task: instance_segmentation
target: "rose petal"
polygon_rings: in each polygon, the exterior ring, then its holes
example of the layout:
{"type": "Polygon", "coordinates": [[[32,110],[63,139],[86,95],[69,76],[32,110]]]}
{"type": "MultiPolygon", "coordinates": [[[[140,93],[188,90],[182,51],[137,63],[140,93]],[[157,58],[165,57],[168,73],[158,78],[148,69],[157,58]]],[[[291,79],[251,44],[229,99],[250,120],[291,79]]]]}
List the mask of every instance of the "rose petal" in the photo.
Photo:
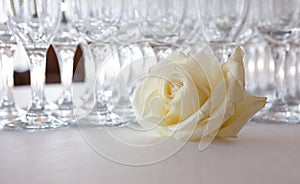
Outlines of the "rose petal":
{"type": "Polygon", "coordinates": [[[140,119],[141,119],[147,110],[147,105],[146,103],[147,99],[152,98],[156,95],[155,92],[154,82],[151,81],[155,79],[146,78],[143,83],[142,83],[134,90],[133,97],[134,100],[132,102],[133,109],[135,110],[137,118],[140,119]],[[145,81],[148,80],[152,80],[148,82],[145,81]],[[146,84],[148,85],[145,85],[146,84]]]}
{"type": "Polygon", "coordinates": [[[237,47],[227,62],[225,62],[222,66],[223,73],[227,83],[228,101],[233,103],[234,104],[242,100],[245,88],[245,73],[243,59],[243,53],[240,47],[237,47]]]}
{"type": "Polygon", "coordinates": [[[187,65],[191,65],[188,68],[192,70],[188,70],[194,77],[199,76],[200,72],[204,74],[204,76],[200,78],[202,79],[195,82],[203,83],[203,81],[207,81],[207,87],[210,89],[214,89],[218,84],[221,79],[222,81],[223,75],[220,62],[219,62],[215,56],[206,52],[202,51],[191,57],[190,61],[187,65]],[[191,60],[195,61],[197,62],[191,62],[192,61],[191,60]]]}
{"type": "Polygon", "coordinates": [[[258,97],[250,95],[246,93],[245,92],[243,101],[236,105],[235,110],[235,114],[228,119],[222,126],[217,136],[222,138],[229,137],[236,137],[241,128],[248,122],[251,117],[255,115],[258,111],[264,107],[266,103],[266,98],[264,97],[258,97]]]}
{"type": "Polygon", "coordinates": [[[226,99],[225,97],[226,110],[223,122],[228,121],[226,120],[235,113],[235,108],[234,108],[236,104],[243,100],[243,97],[245,89],[245,79],[244,75],[245,75],[243,60],[243,53],[240,47],[237,47],[227,62],[225,62],[222,66],[223,73],[225,78],[227,90],[226,91],[226,99]]]}
{"type": "Polygon", "coordinates": [[[185,59],[187,56],[180,52],[174,52],[172,55],[173,59],[166,59],[162,61],[155,66],[151,69],[151,74],[153,74],[163,76],[170,81],[174,81],[175,78],[176,80],[176,76],[174,76],[174,72],[178,74],[180,74],[186,78],[190,81],[193,81],[194,85],[197,89],[198,93],[198,97],[197,102],[198,100],[201,106],[208,98],[210,94],[210,89],[207,88],[208,84],[206,84],[205,80],[205,76],[201,77],[203,72],[202,71],[202,70],[196,62],[197,61],[185,59]],[[183,58],[180,62],[173,57],[177,56],[178,54],[178,57],[183,58]],[[195,71],[190,71],[190,70],[194,70],[195,71]]]}
{"type": "Polygon", "coordinates": [[[235,105],[240,102],[243,98],[244,90],[244,75],[243,56],[243,52],[238,46],[232,55],[227,62],[222,65],[222,68],[224,76],[220,80],[215,89],[212,90],[210,98],[202,108],[206,108],[206,109],[210,108],[210,116],[207,122],[206,127],[207,135],[211,135],[219,129],[223,123],[225,121],[232,116],[235,112],[235,105]]]}

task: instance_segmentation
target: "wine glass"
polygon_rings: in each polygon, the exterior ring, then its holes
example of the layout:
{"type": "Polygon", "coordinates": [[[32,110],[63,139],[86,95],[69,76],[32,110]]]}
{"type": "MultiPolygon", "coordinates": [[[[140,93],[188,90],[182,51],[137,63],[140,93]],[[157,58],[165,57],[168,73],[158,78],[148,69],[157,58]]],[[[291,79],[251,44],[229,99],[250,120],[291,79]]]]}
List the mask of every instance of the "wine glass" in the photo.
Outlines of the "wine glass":
{"type": "Polygon", "coordinates": [[[12,91],[13,86],[14,82],[13,83],[14,63],[14,55],[16,48],[16,42],[13,36],[7,27],[7,18],[4,13],[2,5],[4,4],[0,0],[0,16],[1,14],[0,21],[0,129],[7,123],[12,121],[21,116],[25,111],[17,107],[15,103],[12,91]]]}
{"type": "MultiPolygon", "coordinates": [[[[123,0],[123,8],[122,15],[119,22],[118,30],[115,35],[111,41],[111,44],[116,52],[112,53],[115,55],[113,57],[115,61],[111,61],[118,63],[117,68],[123,68],[125,67],[134,60],[138,59],[143,58],[143,48],[146,47],[150,48],[149,45],[140,44],[135,41],[142,39],[141,34],[138,27],[138,24],[135,19],[134,8],[133,0],[123,0]]],[[[129,66],[127,74],[122,77],[123,81],[119,87],[119,90],[122,91],[120,97],[117,102],[112,111],[118,114],[122,114],[123,120],[125,122],[130,121],[134,115],[132,107],[129,100],[126,95],[127,95],[126,86],[131,77],[133,73],[133,68],[129,66]]]]}
{"type": "Polygon", "coordinates": [[[120,18],[118,31],[116,33],[114,40],[115,43],[126,44],[127,42],[129,45],[132,41],[137,40],[141,38],[141,35],[139,30],[138,25],[135,19],[134,9],[134,5],[133,0],[123,0],[123,8],[122,15],[120,18]]]}
{"type": "Polygon", "coordinates": [[[266,0],[259,3],[258,10],[259,16],[257,20],[257,27],[260,33],[261,33],[271,46],[272,53],[275,64],[275,74],[276,96],[270,107],[258,115],[255,119],[256,121],[270,123],[289,123],[291,124],[300,122],[300,116],[299,112],[292,110],[289,106],[286,100],[287,85],[286,72],[285,72],[290,66],[287,65],[287,60],[286,56],[290,49],[291,41],[295,39],[297,35],[297,29],[299,25],[299,20],[300,0],[289,0],[285,1],[277,0],[266,0]]]}
{"type": "Polygon", "coordinates": [[[14,60],[14,54],[16,47],[16,42],[13,36],[7,27],[7,18],[4,9],[2,0],[0,3],[0,129],[8,122],[17,118],[21,115],[22,109],[16,107],[14,99],[12,92],[13,82],[14,60]]]}
{"type": "Polygon", "coordinates": [[[199,37],[203,39],[203,35],[201,33],[201,29],[197,16],[198,6],[197,8],[198,2],[194,0],[186,0],[186,10],[184,13],[182,23],[181,22],[183,29],[181,30],[181,34],[184,35],[180,38],[183,39],[179,42],[184,43],[188,44],[187,45],[187,48],[196,48],[199,46],[198,39],[199,37]]]}
{"type": "Polygon", "coordinates": [[[270,100],[273,95],[273,86],[274,82],[272,77],[264,77],[267,76],[273,76],[273,66],[272,57],[270,52],[270,48],[268,44],[260,33],[257,29],[256,20],[258,17],[258,9],[255,7],[258,7],[261,1],[257,0],[249,1],[249,8],[248,12],[247,17],[238,37],[237,42],[242,45],[245,53],[244,57],[246,84],[246,88],[249,93],[262,96],[267,96],[270,100]]]}
{"type": "Polygon", "coordinates": [[[198,16],[201,27],[202,34],[207,42],[209,42],[219,60],[223,62],[227,60],[235,46],[235,42],[239,35],[242,27],[245,22],[245,18],[247,17],[249,0],[209,0],[211,1],[203,0],[198,0],[198,16]]]}
{"type": "MultiPolygon", "coordinates": [[[[100,69],[102,64],[114,51],[111,42],[112,38],[115,34],[118,29],[119,22],[122,12],[123,5],[123,1],[117,0],[76,0],[73,2],[74,16],[74,20],[75,26],[88,45],[89,51],[85,50],[92,53],[93,57],[94,65],[94,71],[88,71],[96,74],[100,69]]],[[[117,115],[107,108],[105,97],[106,92],[104,88],[99,88],[99,84],[96,84],[94,90],[94,103],[91,109],[87,108],[89,112],[83,117],[80,117],[79,124],[86,124],[87,122],[92,125],[101,126],[117,126],[122,124],[117,115]]]]}
{"type": "Polygon", "coordinates": [[[246,89],[249,93],[260,96],[267,96],[268,100],[272,100],[274,91],[274,64],[271,53],[269,44],[265,40],[261,35],[255,35],[249,40],[243,44],[244,51],[245,53],[244,57],[246,84],[246,89]]]}
{"type": "Polygon", "coordinates": [[[259,32],[256,28],[256,20],[258,17],[257,8],[255,7],[259,6],[260,2],[259,0],[252,0],[248,2],[248,10],[245,18],[244,19],[238,34],[237,35],[235,39],[237,43],[246,44],[253,41],[257,42],[261,42],[262,41],[261,37],[262,37],[259,33],[259,32]]]}
{"type": "Polygon", "coordinates": [[[30,61],[30,69],[31,91],[32,99],[25,115],[16,120],[5,125],[5,128],[12,129],[29,129],[33,130],[44,129],[51,129],[60,127],[66,125],[66,123],[55,118],[47,107],[47,104],[44,91],[46,59],[46,53],[51,41],[53,38],[57,29],[60,19],[60,8],[61,4],[60,0],[6,0],[4,5],[8,19],[8,27],[17,39],[22,42],[29,57],[30,61]]]}
{"type": "Polygon", "coordinates": [[[285,71],[287,89],[285,99],[289,106],[291,110],[295,111],[300,112],[300,87],[299,83],[300,75],[300,61],[299,63],[300,53],[299,41],[300,39],[298,34],[298,38],[292,41],[290,50],[287,54],[286,64],[285,71]]]}
{"type": "Polygon", "coordinates": [[[134,7],[135,13],[139,28],[143,37],[147,40],[154,51],[158,60],[159,60],[168,56],[172,50],[172,46],[178,39],[181,35],[183,25],[182,25],[185,14],[186,8],[186,1],[176,0],[167,0],[163,1],[157,0],[134,0],[134,7]]]}
{"type": "Polygon", "coordinates": [[[74,56],[77,46],[79,42],[78,37],[79,35],[77,31],[72,22],[71,0],[63,0],[61,5],[62,9],[62,15],[60,24],[53,41],[52,44],[58,58],[62,88],[62,94],[58,99],[56,103],[57,107],[54,114],[57,118],[69,123],[74,124],[75,118],[73,107],[73,99],[72,82],[73,72],[74,56]]]}

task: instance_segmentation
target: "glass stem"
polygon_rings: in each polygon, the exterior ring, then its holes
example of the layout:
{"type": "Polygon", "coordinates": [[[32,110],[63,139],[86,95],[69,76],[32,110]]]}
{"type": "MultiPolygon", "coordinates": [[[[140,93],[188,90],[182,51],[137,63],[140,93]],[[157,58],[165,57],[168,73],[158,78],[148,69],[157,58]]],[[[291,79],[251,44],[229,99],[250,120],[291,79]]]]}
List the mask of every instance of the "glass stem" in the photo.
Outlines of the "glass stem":
{"type": "Polygon", "coordinates": [[[60,76],[63,92],[62,96],[59,100],[58,103],[61,105],[65,105],[72,104],[72,87],[71,87],[73,75],[73,69],[74,59],[73,59],[76,48],[76,46],[71,46],[73,45],[67,46],[63,46],[55,45],[54,47],[56,51],[58,57],[60,72],[60,76]]]}
{"type": "Polygon", "coordinates": [[[296,104],[296,87],[297,85],[296,78],[297,56],[297,52],[295,47],[291,47],[287,56],[285,67],[286,85],[287,89],[286,94],[286,100],[288,104],[295,102],[296,104]]]}
{"type": "Polygon", "coordinates": [[[210,45],[212,48],[214,52],[214,53],[220,62],[222,63],[226,62],[232,53],[235,46],[235,44],[230,42],[229,43],[225,42],[211,42],[210,45]]]}
{"type": "Polygon", "coordinates": [[[274,45],[272,48],[272,52],[274,60],[275,68],[275,92],[276,98],[272,105],[272,108],[277,108],[273,110],[279,111],[283,111],[282,112],[286,111],[287,105],[285,98],[287,91],[286,81],[285,68],[286,62],[286,58],[289,48],[287,45],[286,47],[282,46],[274,45]]]}
{"type": "Polygon", "coordinates": [[[300,55],[300,49],[298,46],[296,49],[296,57],[295,55],[296,59],[295,57],[296,63],[296,76],[295,80],[296,86],[296,93],[295,95],[299,102],[300,98],[300,61],[299,63],[300,55]]]}
{"type": "Polygon", "coordinates": [[[84,53],[82,58],[84,62],[84,71],[85,77],[84,79],[88,86],[85,92],[82,96],[81,99],[85,100],[83,101],[91,102],[94,100],[93,95],[94,91],[92,87],[90,87],[94,85],[94,80],[96,76],[95,77],[95,72],[89,72],[94,70],[94,62],[93,55],[91,52],[90,44],[87,43],[83,40],[81,40],[80,45],[80,47],[84,53]]]}
{"type": "MultiPolygon", "coordinates": [[[[96,76],[98,76],[98,72],[101,70],[102,64],[109,55],[110,53],[111,55],[110,51],[109,44],[103,43],[104,44],[98,43],[93,43],[89,45],[89,50],[90,48],[91,53],[93,53],[93,57],[95,68],[95,70],[96,76]]],[[[104,81],[101,79],[99,79],[96,77],[97,78],[96,82],[98,83],[95,86],[95,91],[94,100],[95,104],[94,109],[100,112],[106,113],[108,109],[107,110],[107,106],[105,102],[104,94],[103,83],[104,81]]]]}
{"type": "Polygon", "coordinates": [[[107,110],[107,106],[105,102],[105,100],[103,94],[103,88],[102,90],[99,86],[101,85],[96,85],[95,90],[95,105],[94,107],[97,111],[102,112],[106,112],[107,110]]]}
{"type": "Polygon", "coordinates": [[[167,43],[155,42],[150,43],[152,42],[148,43],[150,44],[155,54],[157,61],[157,62],[161,61],[161,60],[166,58],[171,54],[172,50],[172,45],[167,43]]]}
{"type": "Polygon", "coordinates": [[[32,96],[31,103],[28,109],[28,113],[34,114],[38,114],[42,112],[44,110],[46,101],[45,98],[44,89],[45,79],[46,59],[46,55],[47,49],[43,48],[32,48],[28,49],[28,47],[26,50],[29,56],[30,62],[30,72],[31,90],[32,96]]]}
{"type": "Polygon", "coordinates": [[[1,81],[2,90],[0,100],[0,109],[4,108],[8,108],[15,107],[15,104],[12,91],[13,86],[13,82],[14,62],[14,51],[9,45],[8,47],[4,47],[0,48],[0,63],[1,79],[0,83],[1,81]]]}

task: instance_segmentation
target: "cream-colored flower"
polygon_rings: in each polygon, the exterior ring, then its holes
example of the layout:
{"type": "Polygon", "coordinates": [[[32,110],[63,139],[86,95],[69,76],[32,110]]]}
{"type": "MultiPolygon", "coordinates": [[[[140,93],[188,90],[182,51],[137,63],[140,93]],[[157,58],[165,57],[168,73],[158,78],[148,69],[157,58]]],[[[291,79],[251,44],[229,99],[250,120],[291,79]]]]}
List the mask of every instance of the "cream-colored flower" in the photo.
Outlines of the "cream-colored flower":
{"type": "Polygon", "coordinates": [[[236,137],[239,131],[254,114],[265,106],[266,98],[249,95],[245,90],[245,75],[243,61],[243,52],[240,47],[237,47],[231,57],[222,66],[215,56],[202,51],[193,56],[188,56],[181,52],[173,52],[168,58],[151,68],[148,74],[140,85],[134,90],[132,105],[141,126],[147,129],[155,131],[161,136],[169,136],[179,140],[190,140],[195,141],[200,140],[206,137],[236,137]]]}

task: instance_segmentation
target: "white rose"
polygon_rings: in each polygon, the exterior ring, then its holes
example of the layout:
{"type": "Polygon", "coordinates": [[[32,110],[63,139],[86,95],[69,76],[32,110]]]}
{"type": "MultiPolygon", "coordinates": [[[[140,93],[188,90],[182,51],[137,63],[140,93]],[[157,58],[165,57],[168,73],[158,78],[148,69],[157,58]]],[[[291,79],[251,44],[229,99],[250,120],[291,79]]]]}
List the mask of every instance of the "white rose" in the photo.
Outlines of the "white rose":
{"type": "Polygon", "coordinates": [[[136,113],[137,118],[141,126],[147,129],[152,129],[161,136],[168,136],[180,140],[188,140],[195,141],[200,140],[206,137],[236,137],[240,130],[254,114],[265,106],[266,98],[249,95],[245,90],[245,75],[243,61],[243,52],[240,47],[237,47],[231,57],[222,66],[216,57],[203,51],[198,53],[194,57],[188,56],[181,52],[173,52],[168,58],[151,68],[149,73],[140,85],[134,90],[132,105],[136,113]]]}

